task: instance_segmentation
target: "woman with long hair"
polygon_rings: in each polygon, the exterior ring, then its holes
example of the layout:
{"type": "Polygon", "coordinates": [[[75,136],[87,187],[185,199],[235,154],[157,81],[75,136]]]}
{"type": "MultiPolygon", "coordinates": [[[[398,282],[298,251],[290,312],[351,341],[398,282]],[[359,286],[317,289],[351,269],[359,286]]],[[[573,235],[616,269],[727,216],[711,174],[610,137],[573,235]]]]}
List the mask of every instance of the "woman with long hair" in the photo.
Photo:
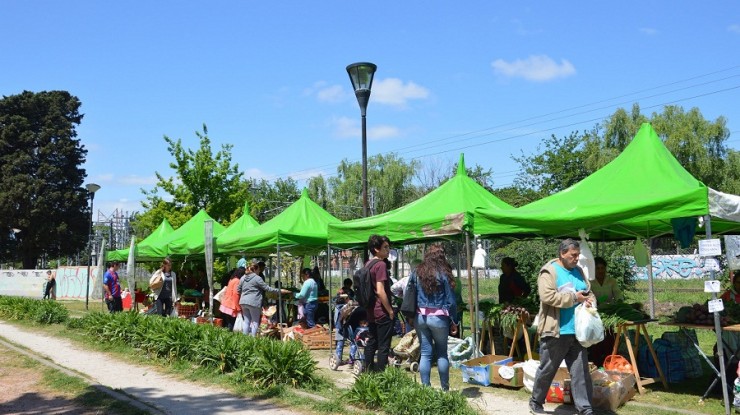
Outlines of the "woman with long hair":
{"type": "Polygon", "coordinates": [[[155,297],[156,313],[165,317],[172,315],[174,303],[175,303],[177,298],[176,279],[176,274],[172,270],[172,263],[169,258],[165,258],[162,262],[160,268],[156,271],[152,277],[152,281],[160,273],[163,283],[159,289],[154,291],[155,297]]]}
{"type": "Polygon", "coordinates": [[[411,279],[415,278],[417,282],[417,313],[415,317],[415,326],[420,343],[421,349],[420,371],[422,384],[430,386],[431,367],[433,354],[437,356],[437,364],[442,390],[449,390],[448,335],[457,333],[457,306],[454,293],[455,281],[452,275],[452,267],[446,259],[443,247],[439,244],[433,244],[427,248],[423,260],[412,273],[411,279]]]}

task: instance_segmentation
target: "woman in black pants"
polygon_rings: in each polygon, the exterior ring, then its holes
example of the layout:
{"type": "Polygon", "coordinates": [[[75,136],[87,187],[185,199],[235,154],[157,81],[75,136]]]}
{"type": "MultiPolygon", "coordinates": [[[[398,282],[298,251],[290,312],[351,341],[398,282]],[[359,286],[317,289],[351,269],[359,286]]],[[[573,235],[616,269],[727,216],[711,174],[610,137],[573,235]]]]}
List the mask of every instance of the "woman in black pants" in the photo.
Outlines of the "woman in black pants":
{"type": "Polygon", "coordinates": [[[170,258],[165,258],[162,263],[160,268],[156,271],[152,277],[153,280],[159,273],[161,275],[163,283],[159,290],[155,290],[155,301],[157,313],[163,316],[171,316],[173,311],[173,306],[177,298],[176,279],[176,274],[172,270],[172,264],[170,258]]]}

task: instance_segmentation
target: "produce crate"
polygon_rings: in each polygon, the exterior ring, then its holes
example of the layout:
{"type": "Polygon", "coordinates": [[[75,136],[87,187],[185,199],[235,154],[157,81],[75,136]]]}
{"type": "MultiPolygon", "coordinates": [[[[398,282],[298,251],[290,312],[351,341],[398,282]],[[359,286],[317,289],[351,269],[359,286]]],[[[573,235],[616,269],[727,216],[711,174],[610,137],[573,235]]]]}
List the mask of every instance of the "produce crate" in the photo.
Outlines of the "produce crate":
{"type": "Polygon", "coordinates": [[[331,334],[325,327],[316,325],[316,327],[302,331],[302,333],[294,330],[295,338],[299,340],[311,350],[323,350],[331,348],[331,334]]]}
{"type": "Polygon", "coordinates": [[[194,316],[198,313],[198,310],[197,305],[183,305],[179,304],[175,306],[179,317],[190,318],[194,316]]]}

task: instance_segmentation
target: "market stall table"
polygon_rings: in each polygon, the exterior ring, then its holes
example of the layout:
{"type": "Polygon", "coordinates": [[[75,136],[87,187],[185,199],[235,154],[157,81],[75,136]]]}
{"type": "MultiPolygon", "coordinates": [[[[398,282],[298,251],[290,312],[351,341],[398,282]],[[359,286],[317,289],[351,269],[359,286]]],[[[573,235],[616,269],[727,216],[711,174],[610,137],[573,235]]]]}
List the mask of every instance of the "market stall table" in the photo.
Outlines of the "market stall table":
{"type": "MultiPolygon", "coordinates": [[[[715,330],[715,325],[702,325],[686,323],[670,322],[666,322],[661,325],[678,327],[691,341],[700,354],[715,373],[715,377],[710,385],[701,398],[699,402],[703,402],[711,392],[718,382],[721,382],[721,375],[720,371],[711,359],[703,352],[698,343],[686,330],[691,329],[715,330]]],[[[723,347],[725,351],[725,356],[729,356],[726,367],[732,367],[733,361],[736,362],[740,359],[740,348],[733,351],[726,343],[723,338],[723,347]]],[[[722,332],[729,332],[740,333],[740,324],[735,324],[721,327],[722,332]]]]}
{"type": "Polygon", "coordinates": [[[650,340],[645,324],[649,322],[658,321],[654,319],[644,319],[646,320],[630,321],[622,323],[617,326],[616,339],[613,347],[612,354],[616,354],[623,334],[625,340],[638,390],[643,395],[645,391],[644,386],[656,382],[659,378],[643,378],[640,376],[634,350],[639,348],[640,335],[642,335],[653,358],[661,381],[665,389],[668,389],[668,385],[655,351],[650,340]],[[633,326],[635,326],[634,347],[629,337],[628,329],[633,326]]]}

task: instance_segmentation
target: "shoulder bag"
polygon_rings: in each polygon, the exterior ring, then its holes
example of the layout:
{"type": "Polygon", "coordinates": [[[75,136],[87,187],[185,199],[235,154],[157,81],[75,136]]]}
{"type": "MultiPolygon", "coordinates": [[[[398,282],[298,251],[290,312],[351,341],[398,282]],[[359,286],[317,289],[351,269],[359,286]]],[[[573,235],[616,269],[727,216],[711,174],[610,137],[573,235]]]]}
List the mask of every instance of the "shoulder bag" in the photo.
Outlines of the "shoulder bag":
{"type": "Polygon", "coordinates": [[[417,291],[416,276],[417,275],[413,274],[409,277],[407,285],[404,291],[402,303],[400,308],[400,312],[407,318],[412,318],[416,314],[417,306],[417,291]]]}

